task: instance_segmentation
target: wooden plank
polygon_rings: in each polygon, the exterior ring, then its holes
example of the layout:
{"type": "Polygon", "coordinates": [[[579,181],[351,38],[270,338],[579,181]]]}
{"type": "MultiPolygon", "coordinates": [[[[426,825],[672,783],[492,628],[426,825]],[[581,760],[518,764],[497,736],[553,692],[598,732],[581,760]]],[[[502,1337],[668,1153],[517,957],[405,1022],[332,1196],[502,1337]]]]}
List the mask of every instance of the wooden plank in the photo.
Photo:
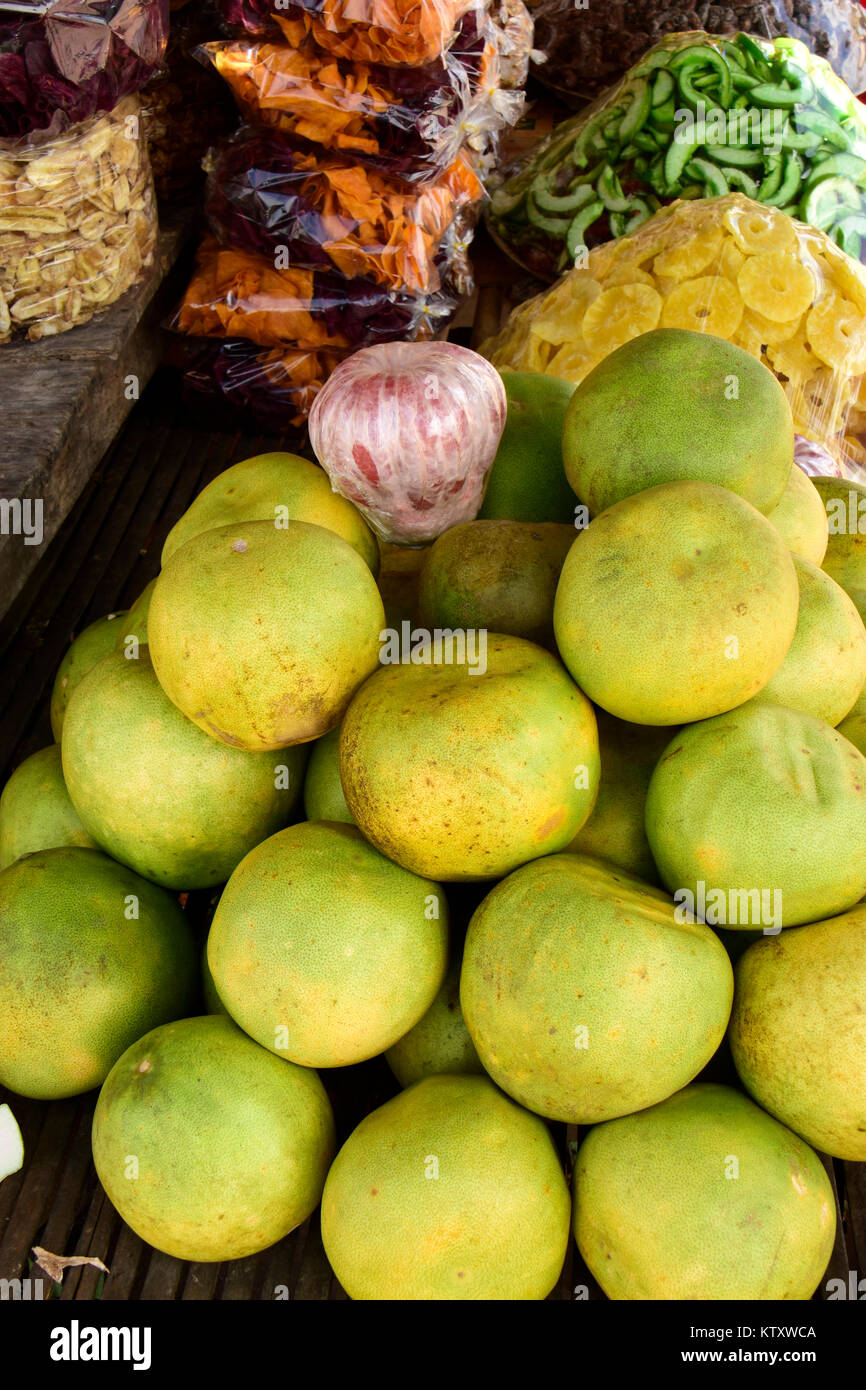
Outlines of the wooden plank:
{"type": "Polygon", "coordinates": [[[858,1271],[858,1278],[866,1278],[866,1163],[846,1162],[844,1168],[847,1202],[847,1218],[851,1250],[851,1262],[849,1268],[858,1271]]]}
{"type": "Polygon", "coordinates": [[[840,1278],[847,1283],[849,1264],[849,1256],[846,1247],[842,1207],[838,1181],[833,1159],[823,1154],[819,1154],[833,1189],[837,1220],[834,1246],[828,1265],[814,1296],[816,1300],[823,1301],[827,1296],[826,1284],[828,1280],[840,1278]]]}
{"type": "Polygon", "coordinates": [[[40,504],[42,537],[39,544],[24,544],[24,536],[0,532],[0,614],[9,608],[38,562],[40,550],[53,538],[162,358],[164,347],[161,320],[179,287],[168,273],[188,236],[193,221],[191,208],[174,212],[161,232],[152,272],[105,313],[67,333],[35,343],[12,342],[0,349],[0,395],[4,403],[3,435],[0,439],[0,498],[40,504]]]}

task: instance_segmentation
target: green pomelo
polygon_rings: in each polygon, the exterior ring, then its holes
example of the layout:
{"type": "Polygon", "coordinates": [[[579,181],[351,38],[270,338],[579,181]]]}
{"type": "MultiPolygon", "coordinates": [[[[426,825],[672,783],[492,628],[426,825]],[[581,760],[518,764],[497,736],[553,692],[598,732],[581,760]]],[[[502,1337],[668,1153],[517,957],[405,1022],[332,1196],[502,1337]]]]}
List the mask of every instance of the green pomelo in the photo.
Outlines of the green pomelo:
{"type": "Polygon", "coordinates": [[[591,816],[567,849],[571,851],[599,858],[646,882],[658,883],[658,874],[645,833],[645,804],[650,778],[658,760],[670,741],[671,729],[629,724],[597,709],[597,716],[601,762],[601,776],[597,800],[591,816]]]}
{"type": "Polygon", "coordinates": [[[126,617],[126,610],[110,614],[99,619],[81,632],[74,640],[66,653],[56,674],[50,701],[50,720],[52,732],[56,741],[60,742],[65,712],[72,692],[83,677],[105,656],[113,650],[123,624],[120,620],[126,617]]]}
{"type": "Polygon", "coordinates": [[[340,1283],[352,1299],[384,1301],[543,1300],[557,1283],[569,1238],[569,1192],[546,1124],[502,1095],[486,1077],[434,1076],[418,1082],[365,1118],[341,1148],[329,1172],[322,1200],[322,1233],[325,1250],[340,1283]]]}
{"type": "Polygon", "coordinates": [[[405,1087],[430,1075],[451,1074],[481,1074],[483,1069],[462,1015],[459,998],[461,963],[459,959],[451,965],[438,993],[427,1011],[415,1026],[386,1052],[386,1061],[400,1084],[405,1087]]]}
{"type": "Polygon", "coordinates": [[[252,851],[233,874],[219,902],[208,937],[208,961],[216,988],[230,1016],[255,1040],[280,1055],[306,1066],[346,1066],[382,1053],[418,1022],[434,999],[447,969],[448,916],[446,899],[439,886],[397,866],[367,843],[356,826],[307,821],[276,834],[252,851]]]}
{"type": "Polygon", "coordinates": [[[190,719],[218,740],[255,753],[316,739],[337,725],[355,689],[377,667],[384,609],[369,567],[343,539],[319,526],[291,521],[284,530],[267,521],[252,521],[240,528],[224,527],[193,537],[173,555],[157,580],[148,619],[149,650],[159,682],[173,703],[190,719]]]}
{"type": "Polygon", "coordinates": [[[130,638],[134,638],[139,648],[147,643],[147,623],[151,599],[157,581],[155,577],[147,585],[132,604],[126,615],[122,630],[119,634],[114,649],[121,651],[131,648],[130,638]]]}
{"type": "Polygon", "coordinates": [[[86,831],[71,801],[63,778],[60,746],[54,744],[33,754],[18,766],[7,782],[0,796],[0,870],[7,868],[22,856],[41,850],[69,846],[96,848],[96,843],[86,831]]]}
{"type": "Polygon", "coordinates": [[[866,486],[834,477],[816,477],[813,482],[822,499],[828,519],[829,535],[828,546],[821,566],[846,592],[855,604],[862,619],[866,624],[866,486]]]}
{"type": "Polygon", "coordinates": [[[582,1257],[608,1297],[617,1301],[808,1300],[817,1288],[833,1251],[836,1224],[834,1194],[820,1160],[806,1144],[735,1090],[714,1083],[691,1086],[650,1109],[595,1127],[580,1146],[574,1173],[574,1232],[582,1257]]]}
{"type": "Polygon", "coordinates": [[[754,701],[741,709],[680,731],[660,760],[651,779],[646,808],[646,833],[662,879],[672,893],[685,892],[684,902],[706,902],[708,924],[738,928],[793,926],[821,919],[852,907],[866,892],[866,757],[829,725],[797,710],[754,701]]]}
{"type": "Polygon", "coordinates": [[[206,943],[201,956],[201,980],[203,1000],[208,1014],[228,1016],[228,1012],[222,1002],[216,989],[207,959],[207,946],[206,943]]]}
{"type": "Polygon", "coordinates": [[[548,1118],[583,1124],[598,1122],[652,1105],[690,1082],[714,1054],[726,1031],[734,991],[730,961],[718,938],[703,923],[678,919],[673,904],[665,894],[596,860],[569,854],[551,857],[520,868],[492,890],[472,918],[466,940],[461,981],[461,1006],[484,1069],[502,1089],[528,1108],[548,1118]]]}
{"type": "Polygon", "coordinates": [[[196,997],[198,960],[189,927],[175,898],[96,850],[75,847],[51,849],[30,854],[0,874],[0,1082],[23,1095],[41,1099],[56,1099],[81,1093],[99,1085],[122,1052],[148,1029],[184,1014],[196,997]]]}
{"type": "Polygon", "coordinates": [[[798,709],[835,727],[850,712],[866,680],[866,629],[852,601],[841,587],[822,570],[807,560],[794,555],[800,592],[798,625],[793,642],[784,660],[757,698],[798,709]]]}
{"type": "Polygon", "coordinates": [[[847,717],[838,726],[838,731],[853,744],[866,757],[866,690],[864,690],[847,717]]]}
{"type": "Polygon", "coordinates": [[[208,1016],[185,1019],[156,1028],[130,1046],[114,1065],[100,1093],[93,1121],[93,1156],[100,1182],[124,1221],[147,1243],[177,1259],[210,1262],[243,1258],[273,1245],[306,1219],[317,1206],[335,1146],[333,1114],[317,1073],[276,1058],[248,1038],[227,1018],[208,1016]]]}
{"type": "Polygon", "coordinates": [[[288,822],[302,791],[305,748],[291,748],[275,753],[249,753],[213,739],[175,707],[159,685],[145,645],[134,660],[117,651],[101,661],[78,686],[68,708],[62,739],[63,767],[72,802],[88,832],[101,848],[145,877],[170,889],[189,890],[223,884],[246,853],[288,822]]]}
{"type": "Polygon", "coordinates": [[[421,576],[418,599],[418,624],[429,629],[480,629],[522,637],[548,647],[553,646],[553,603],[562,566],[577,533],[572,525],[532,524],[486,519],[457,525],[438,538],[428,552],[421,576]]]}
{"type": "Polygon", "coordinates": [[[733,1059],[744,1086],[762,1107],[817,1148],[833,1156],[851,1161],[866,1162],[866,906],[861,905],[843,915],[767,938],[750,947],[737,964],[735,1003],[729,1035],[733,1059]]]}
{"type": "Polygon", "coordinates": [[[310,821],[327,821],[353,823],[353,819],[347,807],[340,780],[339,757],[340,726],[318,740],[312,747],[304,782],[304,803],[306,819],[310,821]]]}
{"type": "Polygon", "coordinates": [[[639,336],[610,354],[577,387],[568,406],[563,433],[564,466],[571,486],[593,515],[640,491],[673,481],[693,481],[719,485],[739,494],[761,512],[768,513],[782,500],[794,458],[794,434],[791,410],[784,391],[772,372],[746,351],[711,335],[676,329],[659,329],[639,336]]]}
{"type": "Polygon", "coordinates": [[[779,504],[767,515],[767,519],[775,526],[792,552],[818,566],[822,565],[828,544],[828,521],[821,496],[811,479],[798,465],[793,464],[788,483],[779,504]]]}
{"type": "Polygon", "coordinates": [[[530,523],[559,522],[573,526],[577,501],[567,480],[563,464],[562,441],[566,411],[574,389],[573,384],[554,377],[532,372],[505,371],[500,372],[505,386],[508,404],[506,423],[491,470],[483,504],[478,514],[480,519],[499,519],[530,523]]]}
{"type": "Polygon", "coordinates": [[[315,463],[291,453],[274,452],[260,455],[239,462],[218,475],[195,499],[167,536],[162,555],[163,568],[177,550],[190,539],[207,531],[227,526],[244,527],[248,522],[261,520],[284,526],[287,521],[300,521],[320,526],[340,536],[360,555],[374,575],[379,571],[379,552],[375,537],[355,506],[334,491],[324,470],[315,463]]]}
{"type": "Polygon", "coordinates": [[[557,660],[541,648],[513,636],[491,634],[475,654],[480,660],[385,665],[358,692],[343,721],[340,744],[341,780],[349,810],[367,838],[379,849],[406,868],[438,880],[498,878],[527,860],[565,848],[590,815],[597,792],[600,771],[597,732],[593,708],[557,660]]]}
{"type": "Polygon", "coordinates": [[[577,683],[594,702],[621,720],[646,725],[674,725],[708,718],[740,705],[760,691],[783,662],[796,632],[800,590],[791,553],[772,524],[736,493],[702,482],[675,482],[652,488],[616,504],[592,521],[578,537],[565,560],[554,606],[554,627],[560,655],[577,683]]]}

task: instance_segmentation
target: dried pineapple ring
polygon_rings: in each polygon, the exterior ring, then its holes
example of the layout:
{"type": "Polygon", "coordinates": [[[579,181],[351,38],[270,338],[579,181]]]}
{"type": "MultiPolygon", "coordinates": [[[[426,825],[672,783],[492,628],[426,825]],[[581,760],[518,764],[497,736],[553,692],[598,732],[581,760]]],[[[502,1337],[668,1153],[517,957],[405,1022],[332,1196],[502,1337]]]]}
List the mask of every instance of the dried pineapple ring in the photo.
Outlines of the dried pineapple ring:
{"type": "Polygon", "coordinates": [[[558,376],[579,384],[596,364],[598,359],[590,354],[583,344],[567,344],[557,350],[547,366],[547,374],[558,376]]]}
{"type": "Polygon", "coordinates": [[[603,291],[587,309],[582,326],[583,337],[590,350],[596,353],[607,355],[630,340],[654,329],[658,324],[662,306],[662,301],[656,290],[641,284],[630,284],[603,291]]]}
{"type": "MultiPolygon", "coordinates": [[[[529,339],[524,351],[521,355],[522,370],[544,373],[547,368],[551,353],[556,351],[548,341],[535,332],[534,328],[530,330],[529,339]]],[[[510,351],[504,358],[506,362],[512,360],[513,355],[510,351]]]]}
{"type": "Polygon", "coordinates": [[[698,276],[717,260],[722,247],[723,235],[721,228],[711,226],[692,236],[681,245],[672,247],[656,256],[653,267],[654,274],[678,281],[683,281],[698,276]]]}
{"type": "Polygon", "coordinates": [[[801,327],[803,319],[802,314],[790,320],[784,322],[772,320],[753,309],[748,308],[741,326],[741,332],[747,327],[755,330],[761,337],[761,341],[766,344],[781,343],[787,342],[796,336],[801,327]]]}
{"type": "Polygon", "coordinates": [[[820,369],[821,364],[801,337],[784,344],[767,344],[767,356],[771,363],[774,371],[796,384],[800,383],[812,376],[820,369]]]}
{"type": "Polygon", "coordinates": [[[723,276],[706,276],[680,285],[665,299],[662,314],[662,326],[667,327],[689,329],[693,331],[704,332],[729,340],[739,327],[744,310],[743,302],[737,287],[723,276]]]}
{"type": "Polygon", "coordinates": [[[582,279],[573,281],[566,280],[543,300],[543,311],[532,323],[532,332],[557,347],[573,341],[580,333],[581,320],[585,312],[602,292],[602,287],[594,278],[584,275],[582,279]]]}
{"type": "Polygon", "coordinates": [[[745,253],[741,250],[732,236],[725,236],[722,245],[719,256],[718,272],[735,281],[746,259],[745,253]]]}
{"type": "Polygon", "coordinates": [[[829,244],[825,249],[820,265],[834,284],[848,300],[852,301],[862,313],[866,315],[866,267],[852,260],[839,249],[829,244]]]}
{"type": "Polygon", "coordinates": [[[781,323],[800,317],[814,303],[817,287],[810,271],[794,256],[782,252],[761,253],[748,258],[737,276],[737,284],[744,303],[767,319],[781,323]]]}
{"type": "Polygon", "coordinates": [[[634,261],[627,261],[606,276],[606,288],[622,285],[639,284],[646,285],[652,288],[656,288],[656,284],[652,276],[634,261]]]}
{"type": "Polygon", "coordinates": [[[814,352],[821,360],[837,370],[856,377],[866,370],[866,323],[854,304],[832,290],[809,313],[806,325],[808,340],[814,352]]]}
{"type": "Polygon", "coordinates": [[[793,222],[788,216],[773,209],[753,205],[748,207],[726,209],[722,219],[741,250],[750,255],[781,251],[797,252],[797,234],[793,222]]]}

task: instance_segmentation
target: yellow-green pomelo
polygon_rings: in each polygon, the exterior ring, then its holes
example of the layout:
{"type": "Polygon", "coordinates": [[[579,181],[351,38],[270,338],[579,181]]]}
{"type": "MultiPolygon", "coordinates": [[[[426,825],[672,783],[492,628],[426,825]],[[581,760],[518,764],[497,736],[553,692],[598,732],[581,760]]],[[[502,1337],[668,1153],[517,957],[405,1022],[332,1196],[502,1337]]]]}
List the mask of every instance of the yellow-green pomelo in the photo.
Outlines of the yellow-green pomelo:
{"type": "Polygon", "coordinates": [[[343,721],[340,744],[341,779],[349,810],[367,838],[384,853],[408,869],[441,880],[498,878],[524,862],[567,847],[592,810],[600,778],[597,730],[592,706],[555,658],[539,647],[516,637],[491,633],[472,660],[433,660],[436,651],[423,652],[430,664],[395,664],[382,667],[358,692],[343,721]]]}
{"type": "Polygon", "coordinates": [[[573,526],[551,523],[526,524],[504,520],[477,520],[455,526],[438,538],[429,550],[421,574],[418,599],[418,620],[421,627],[448,629],[480,629],[522,637],[545,646],[553,646],[553,603],[562,566],[577,533],[573,526]]]}
{"type": "Polygon", "coordinates": [[[405,1087],[427,1076],[443,1074],[481,1074],[483,1069],[462,1015],[459,998],[461,963],[459,959],[453,962],[432,1004],[416,1025],[386,1052],[386,1061],[400,1084],[405,1087]]]}
{"type": "Polygon", "coordinates": [[[340,535],[360,555],[374,574],[378,572],[379,552],[375,537],[354,505],[333,491],[326,473],[316,464],[293,453],[273,452],[246,459],[225,470],[203,489],[167,536],[162,554],[163,567],[177,550],[190,539],[204,532],[226,526],[243,527],[247,522],[260,520],[278,524],[296,520],[317,525],[340,535]]]}
{"type": "Polygon", "coordinates": [[[864,690],[848,715],[838,726],[838,731],[866,756],[866,690],[864,690]]]}
{"type": "Polygon", "coordinates": [[[353,823],[353,818],[347,807],[340,780],[339,759],[339,746],[340,730],[339,726],[318,740],[312,747],[304,781],[304,804],[306,819],[310,821],[319,820],[353,823]]]}
{"type": "Polygon", "coordinates": [[[866,629],[856,607],[842,588],[819,567],[794,554],[800,592],[798,624],[793,642],[784,660],[757,698],[801,710],[835,726],[850,712],[866,680],[866,629]]]}
{"type": "Polygon", "coordinates": [[[124,616],[125,620],[118,634],[114,650],[133,650],[134,644],[129,640],[134,638],[139,647],[147,643],[147,622],[151,598],[157,581],[155,577],[146,586],[138,596],[124,616]]]}
{"type": "Polygon", "coordinates": [[[772,372],[746,351],[711,335],[676,329],[660,329],[639,336],[607,356],[576,388],[567,409],[563,435],[563,455],[567,479],[593,515],[640,491],[666,482],[691,480],[720,485],[741,495],[762,513],[769,513],[782,500],[794,457],[794,434],[791,410],[784,391],[772,372]]]}
{"type": "Polygon", "coordinates": [[[287,824],[302,791],[305,749],[289,748],[276,753],[253,753],[218,742],[182,714],[159,686],[146,645],[135,659],[116,651],[101,661],[78,686],[68,708],[62,736],[63,766],[70,797],[86,829],[103,850],[144,876],[170,889],[189,890],[223,884],[250,849],[287,824]]]}
{"type": "Polygon", "coordinates": [[[269,1247],[304,1221],[317,1206],[335,1146],[333,1112],[317,1073],[279,1059],[257,1045],[226,1017],[205,1016],[185,1019],[156,1028],[130,1046],[113,1067],[98,1097],[92,1132],[94,1162],[103,1188],[124,1220],[148,1244],[179,1259],[210,1262],[242,1258],[269,1247]]]}
{"type": "Polygon", "coordinates": [[[440,886],[398,867],[367,843],[356,826],[322,822],[303,822],[271,837],[250,853],[235,870],[220,900],[208,936],[208,961],[217,991],[230,1016],[261,1045],[302,1065],[331,1067],[354,1064],[384,1051],[416,1024],[432,1003],[447,970],[448,907],[440,886]]]}
{"type": "Polygon", "coordinates": [[[636,877],[651,883],[658,883],[658,874],[645,833],[645,804],[650,778],[658,760],[670,741],[671,729],[630,724],[597,709],[597,716],[601,762],[601,776],[597,800],[589,819],[569,846],[568,850],[602,859],[636,877]]]}
{"type": "Polygon", "coordinates": [[[56,674],[50,701],[50,720],[52,732],[56,742],[60,741],[65,713],[71,694],[80,681],[94,665],[113,650],[126,616],[126,610],[110,614],[99,619],[81,632],[74,640],[67,651],[56,674]]]}
{"type": "Polygon", "coordinates": [[[621,720],[648,725],[674,725],[708,718],[740,705],[760,691],[785,659],[797,626],[799,590],[792,554],[772,524],[735,492],[703,482],[676,482],[655,487],[619,502],[595,518],[578,537],[566,558],[556,596],[553,622],[560,655],[577,683],[594,702],[621,720]]]}
{"type": "Polygon", "coordinates": [[[699,914],[712,925],[740,928],[795,926],[848,910],[866,894],[866,758],[831,726],[798,710],[752,701],[747,706],[680,731],[661,758],[651,779],[646,808],[646,826],[649,843],[663,882],[685,902],[705,902],[712,911],[699,914]]]}
{"type": "Polygon", "coordinates": [[[569,1197],[559,1160],[546,1125],[502,1095],[486,1077],[440,1075],[423,1079],[365,1118],[344,1144],[330,1169],[322,1200],[322,1233],[326,1254],[340,1283],[352,1299],[385,1301],[542,1300],[551,1292],[560,1274],[569,1238],[569,1197]]]}
{"type": "Polygon", "coordinates": [[[842,915],[761,940],[750,947],[737,964],[735,1001],[729,1035],[733,1059],[744,1086],[762,1107],[817,1148],[837,1158],[866,1162],[866,906],[861,905],[842,915]]]}
{"type": "Polygon", "coordinates": [[[834,477],[815,477],[812,482],[821,496],[828,519],[829,539],[822,567],[849,595],[866,624],[866,486],[834,477]]]}
{"type": "Polygon", "coordinates": [[[67,846],[96,847],[96,843],[86,831],[70,799],[63,777],[60,746],[54,744],[33,754],[17,767],[7,782],[0,796],[0,870],[6,868],[24,855],[40,850],[67,846]]]}
{"type": "Polygon", "coordinates": [[[786,488],[778,505],[767,515],[793,553],[817,565],[821,565],[827,550],[829,536],[827,516],[821,496],[811,479],[797,464],[793,464],[786,488]]]}
{"type": "Polygon", "coordinates": [[[198,963],[190,929],[175,898],[96,850],[71,846],[32,853],[0,874],[0,1082],[23,1095],[48,1100],[79,1094],[100,1084],[121,1053],[146,1030],[182,1015],[196,998],[198,963]]]}
{"type": "Polygon", "coordinates": [[[727,1027],[733,994],[733,978],[729,958],[718,938],[705,924],[687,920],[665,894],[597,860],[566,853],[523,866],[495,887],[474,914],[467,934],[461,979],[461,1003],[466,1023],[485,1070],[501,1088],[526,1107],[549,1118],[576,1123],[594,1123],[650,1106],[690,1082],[716,1052],[727,1027]]]}
{"type": "Polygon", "coordinates": [[[320,737],[338,723],[356,687],[377,667],[384,610],[371,570],[345,540],[319,526],[294,521],[282,529],[267,521],[252,521],[239,528],[225,527],[194,536],[171,557],[156,583],[148,617],[149,648],[156,675],[169,698],[191,720],[219,740],[252,752],[268,751],[320,737]]]}
{"type": "Polygon", "coordinates": [[[808,1300],[816,1290],[832,1253],[836,1224],[834,1195],[820,1159],[804,1142],[738,1092],[722,1085],[704,1083],[690,1086],[652,1108],[593,1128],[579,1148],[574,1173],[574,1232],[582,1257],[608,1297],[617,1301],[808,1300]]]}
{"type": "Polygon", "coordinates": [[[490,473],[483,503],[478,515],[482,519],[501,519],[519,522],[557,522],[573,524],[577,501],[565,475],[562,453],[562,436],[567,407],[574,390],[573,384],[544,373],[500,371],[505,386],[508,404],[506,423],[490,473]]]}

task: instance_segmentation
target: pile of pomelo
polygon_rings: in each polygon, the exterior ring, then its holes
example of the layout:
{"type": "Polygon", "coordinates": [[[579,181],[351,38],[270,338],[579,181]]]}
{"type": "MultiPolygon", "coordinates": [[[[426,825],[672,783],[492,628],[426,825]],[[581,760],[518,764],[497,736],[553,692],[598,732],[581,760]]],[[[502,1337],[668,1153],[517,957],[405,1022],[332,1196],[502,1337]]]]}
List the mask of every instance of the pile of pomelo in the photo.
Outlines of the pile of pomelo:
{"type": "Polygon", "coordinates": [[[75,639],[58,673],[50,712],[56,743],[22,762],[0,797],[0,1082],[18,1094],[52,1100],[100,1087],[92,1138],[98,1177],[123,1218],[154,1247],[190,1261],[242,1258],[279,1240],[320,1206],[324,1244],[339,1281],[357,1299],[544,1299],[556,1285],[572,1230],[590,1271],[611,1299],[807,1299],[819,1288],[835,1238],[835,1197],[817,1152],[866,1162],[866,487],[799,471],[789,406],[773,375],[744,352],[710,336],[660,330],[616,351],[575,390],[549,378],[505,373],[510,414],[479,519],[453,527],[421,553],[383,546],[315,464],[286,453],[237,463],[207,487],[167,537],[160,574],[130,611],[100,620],[75,639]],[[328,1073],[384,1054],[402,1090],[365,1118],[337,1149],[328,1073]],[[184,908],[189,891],[220,888],[204,954],[184,908]],[[467,880],[477,896],[465,939],[451,911],[467,880]],[[561,1121],[580,1127],[569,1198],[561,1121]]]}

